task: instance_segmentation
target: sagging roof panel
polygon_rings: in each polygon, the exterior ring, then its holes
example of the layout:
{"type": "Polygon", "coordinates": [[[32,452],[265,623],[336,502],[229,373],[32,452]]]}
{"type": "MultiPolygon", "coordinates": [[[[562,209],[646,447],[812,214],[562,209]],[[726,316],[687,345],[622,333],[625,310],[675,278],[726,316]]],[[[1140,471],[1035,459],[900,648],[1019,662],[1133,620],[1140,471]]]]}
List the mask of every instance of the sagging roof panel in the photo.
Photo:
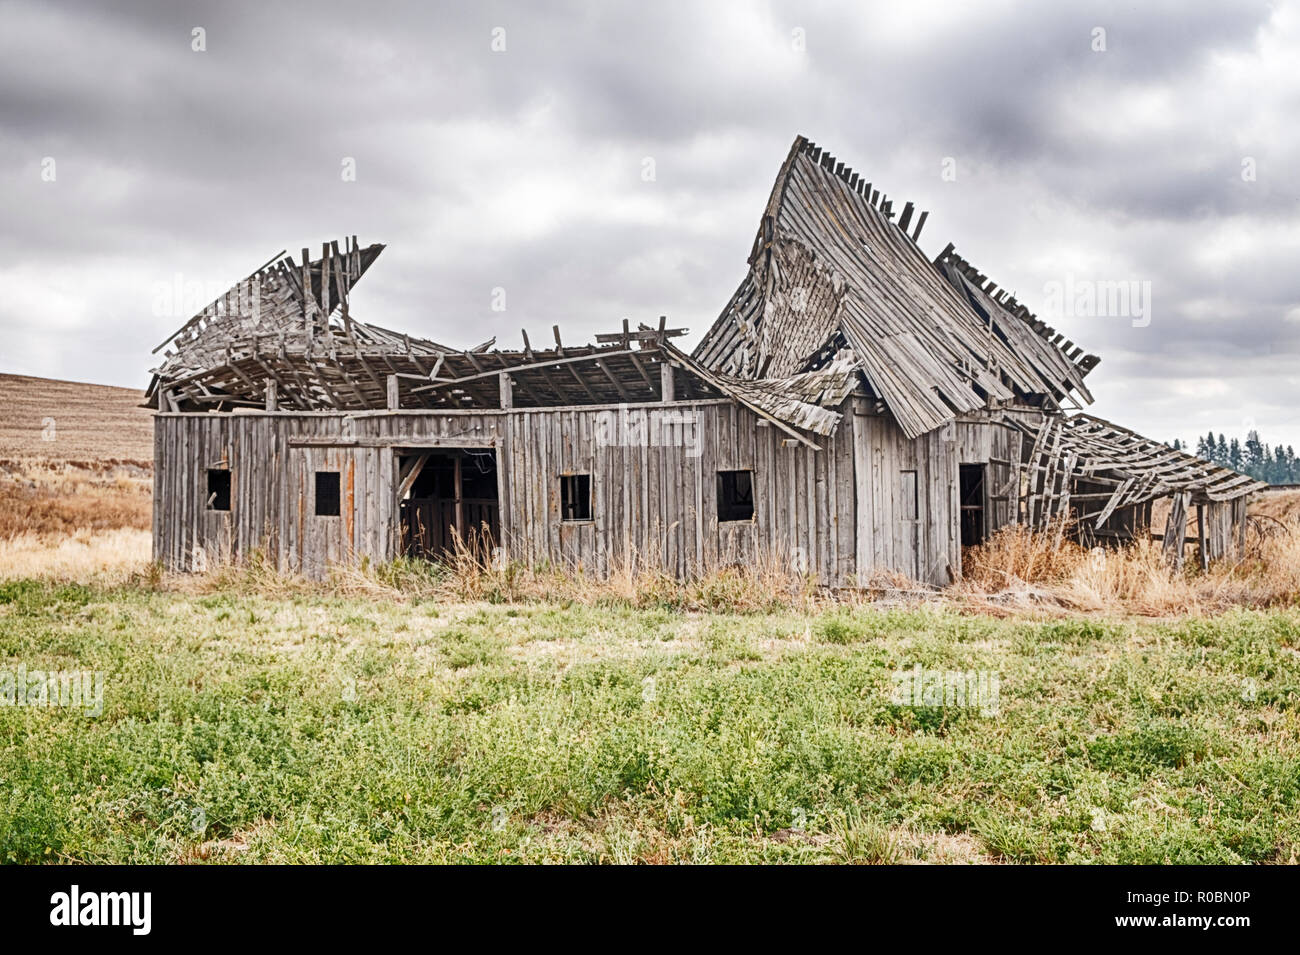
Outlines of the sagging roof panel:
{"type": "Polygon", "coordinates": [[[800,136],[783,164],[771,194],[749,259],[750,269],[733,298],[693,354],[707,366],[740,377],[759,378],[799,371],[814,350],[836,331],[843,335],[869,382],[909,437],[916,437],[989,402],[1041,396],[1054,403],[1081,387],[1082,377],[1054,345],[1038,336],[998,334],[973,304],[969,291],[952,283],[915,245],[926,216],[922,213],[911,233],[913,209],[909,202],[894,221],[893,203],[857,173],[800,136]]]}
{"type": "Polygon", "coordinates": [[[1038,368],[1044,379],[1055,386],[1052,396],[1059,401],[1074,391],[1090,403],[1093,399],[1082,379],[1100,362],[1096,355],[1089,354],[1039,319],[1005,289],[1001,289],[955,252],[951,242],[934,262],[942,274],[971,304],[983,320],[991,323],[997,334],[1010,341],[1017,351],[1031,359],[1038,368]]]}

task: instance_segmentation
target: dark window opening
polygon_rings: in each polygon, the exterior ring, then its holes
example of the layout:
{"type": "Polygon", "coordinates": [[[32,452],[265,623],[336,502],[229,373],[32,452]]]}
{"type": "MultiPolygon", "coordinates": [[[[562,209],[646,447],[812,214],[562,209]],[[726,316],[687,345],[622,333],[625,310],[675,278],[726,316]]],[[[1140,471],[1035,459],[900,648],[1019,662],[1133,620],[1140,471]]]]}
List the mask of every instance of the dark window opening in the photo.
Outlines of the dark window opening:
{"type": "Polygon", "coordinates": [[[591,491],[589,474],[561,475],[561,521],[586,521],[591,519],[591,491]]]}
{"type": "Polygon", "coordinates": [[[734,471],[719,471],[717,477],[717,506],[719,522],[748,521],[753,519],[754,513],[752,470],[736,470],[734,471]]]}
{"type": "Polygon", "coordinates": [[[966,547],[983,543],[986,537],[985,482],[985,466],[980,464],[959,465],[959,485],[961,522],[960,535],[961,546],[966,547]]]}
{"type": "Polygon", "coordinates": [[[207,469],[207,506],[209,510],[226,511],[231,510],[231,473],[230,469],[207,469]]]}
{"type": "Polygon", "coordinates": [[[315,475],[315,516],[340,516],[340,474],[336,471],[317,471],[315,475]]]}

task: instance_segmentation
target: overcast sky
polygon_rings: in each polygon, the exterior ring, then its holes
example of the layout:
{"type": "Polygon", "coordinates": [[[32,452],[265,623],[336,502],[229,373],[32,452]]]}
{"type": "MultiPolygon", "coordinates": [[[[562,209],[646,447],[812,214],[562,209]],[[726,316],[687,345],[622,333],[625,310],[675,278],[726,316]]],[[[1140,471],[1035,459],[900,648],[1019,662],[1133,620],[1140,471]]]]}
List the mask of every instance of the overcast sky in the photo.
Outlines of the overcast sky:
{"type": "Polygon", "coordinates": [[[351,234],[390,245],[353,294],[355,316],[453,345],[547,341],[557,322],[569,341],[664,314],[698,340],[738,284],[770,185],[796,133],[810,137],[901,201],[931,210],[920,245],[933,256],[947,243],[1102,361],[1088,380],[1097,400],[1090,411],[1164,440],[1257,426],[1266,440],[1300,445],[1300,11],[1295,3],[1029,3],[655,4],[63,3],[0,0],[0,371],[144,387],[156,345],[188,317],[185,288],[227,286],[276,254],[351,234]],[[1151,283],[1148,316],[1071,315],[1052,290],[1115,281],[1151,283]],[[505,311],[493,311],[493,289],[505,289],[505,311]]]}

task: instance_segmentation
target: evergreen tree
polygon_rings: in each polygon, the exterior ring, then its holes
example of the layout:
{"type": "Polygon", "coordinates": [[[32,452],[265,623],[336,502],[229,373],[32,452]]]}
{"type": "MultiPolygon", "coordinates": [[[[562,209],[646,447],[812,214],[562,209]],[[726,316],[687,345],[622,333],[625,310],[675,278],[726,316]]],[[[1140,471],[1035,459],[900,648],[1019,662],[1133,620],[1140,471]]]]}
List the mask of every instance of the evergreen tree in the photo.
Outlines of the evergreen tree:
{"type": "Polygon", "coordinates": [[[1258,475],[1258,469],[1262,466],[1264,458],[1264,449],[1257,430],[1252,429],[1248,433],[1243,449],[1242,462],[1243,472],[1254,476],[1258,475]]]}
{"type": "MultiPolygon", "coordinates": [[[[1292,445],[1269,445],[1263,442],[1257,430],[1251,428],[1243,442],[1235,437],[1229,442],[1223,433],[1217,435],[1212,431],[1197,439],[1195,452],[1197,456],[1218,465],[1231,468],[1258,480],[1273,484],[1300,483],[1300,462],[1292,445]]],[[[1176,450],[1190,450],[1190,446],[1175,439],[1170,446],[1176,450]]]]}

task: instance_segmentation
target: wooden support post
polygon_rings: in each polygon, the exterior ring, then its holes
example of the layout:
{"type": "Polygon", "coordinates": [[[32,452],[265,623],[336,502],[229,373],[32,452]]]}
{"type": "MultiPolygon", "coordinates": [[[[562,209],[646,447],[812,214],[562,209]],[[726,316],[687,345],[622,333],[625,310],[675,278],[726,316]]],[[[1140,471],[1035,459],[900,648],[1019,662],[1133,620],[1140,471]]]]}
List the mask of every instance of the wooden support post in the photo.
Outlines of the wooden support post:
{"type": "Polygon", "coordinates": [[[1236,548],[1233,555],[1235,559],[1242,559],[1245,555],[1246,551],[1248,520],[1247,516],[1248,498],[1240,497],[1233,501],[1232,510],[1236,539],[1236,548]]]}
{"type": "Polygon", "coordinates": [[[458,453],[454,459],[454,517],[456,530],[462,541],[466,541],[466,529],[464,525],[464,513],[462,479],[462,466],[463,456],[458,453]]]}
{"type": "Polygon", "coordinates": [[[1184,549],[1186,532],[1187,504],[1187,492],[1179,492],[1172,495],[1170,511],[1168,517],[1161,550],[1176,570],[1181,571],[1184,564],[1184,549]]]}
{"type": "Polygon", "coordinates": [[[1205,523],[1204,504],[1197,504],[1197,523],[1200,558],[1201,569],[1208,572],[1209,561],[1205,523]]]}
{"type": "Polygon", "coordinates": [[[660,365],[661,379],[661,400],[665,403],[676,401],[675,394],[674,367],[670,362],[663,360],[660,365]]]}
{"type": "Polygon", "coordinates": [[[391,411],[399,410],[400,404],[399,380],[397,375],[391,374],[387,376],[387,409],[391,411]]]}
{"type": "Polygon", "coordinates": [[[329,243],[322,243],[322,249],[320,287],[320,304],[323,322],[327,325],[329,316],[332,310],[330,290],[331,270],[331,251],[329,243]]]}
{"type": "Polygon", "coordinates": [[[510,375],[503,371],[499,376],[500,400],[500,405],[502,409],[508,409],[513,406],[512,393],[512,381],[510,375]]]}
{"type": "Polygon", "coordinates": [[[269,412],[274,412],[278,410],[278,399],[277,384],[274,379],[268,378],[265,381],[265,410],[269,412]]]}

